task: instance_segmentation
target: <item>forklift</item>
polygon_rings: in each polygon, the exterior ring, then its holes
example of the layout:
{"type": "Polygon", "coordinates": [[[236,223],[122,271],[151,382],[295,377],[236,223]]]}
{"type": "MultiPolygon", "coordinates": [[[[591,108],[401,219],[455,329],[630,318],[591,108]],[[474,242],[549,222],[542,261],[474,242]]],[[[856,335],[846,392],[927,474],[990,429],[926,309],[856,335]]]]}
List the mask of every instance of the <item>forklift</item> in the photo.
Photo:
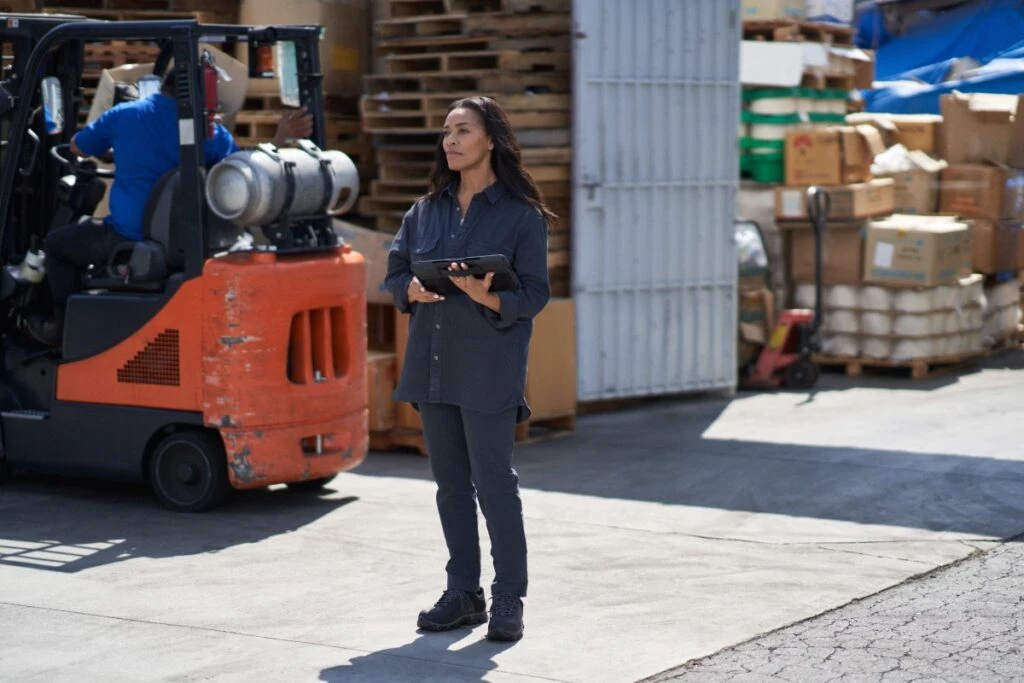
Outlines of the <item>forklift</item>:
{"type": "Polygon", "coordinates": [[[176,511],[199,512],[220,505],[231,491],[285,484],[296,490],[315,491],[364,460],[368,448],[365,313],[365,262],[335,234],[332,217],[352,206],[355,196],[338,208],[336,174],[356,167],[342,153],[324,149],[325,127],[318,26],[255,27],[200,24],[190,19],[108,22],[71,15],[1,14],[0,37],[6,60],[0,86],[0,455],[0,476],[25,471],[147,483],[164,506],[176,511]],[[174,69],[181,163],[153,187],[143,222],[144,240],[120,245],[106,263],[83,274],[83,290],[68,301],[59,347],[38,342],[29,331],[29,317],[54,313],[41,249],[49,230],[92,218],[111,173],[69,151],[83,97],[82,78],[86,44],[101,41],[144,41],[159,46],[153,77],[174,69]],[[211,132],[217,106],[215,65],[201,45],[218,43],[249,50],[250,77],[279,78],[296,101],[314,115],[313,138],[285,151],[268,145],[234,154],[207,170],[202,141],[211,132]],[[261,216],[230,220],[223,209],[245,195],[236,182],[245,159],[281,170],[285,197],[261,216]],[[309,204],[310,188],[326,188],[309,204]],[[312,167],[315,179],[295,175],[312,167]]]}

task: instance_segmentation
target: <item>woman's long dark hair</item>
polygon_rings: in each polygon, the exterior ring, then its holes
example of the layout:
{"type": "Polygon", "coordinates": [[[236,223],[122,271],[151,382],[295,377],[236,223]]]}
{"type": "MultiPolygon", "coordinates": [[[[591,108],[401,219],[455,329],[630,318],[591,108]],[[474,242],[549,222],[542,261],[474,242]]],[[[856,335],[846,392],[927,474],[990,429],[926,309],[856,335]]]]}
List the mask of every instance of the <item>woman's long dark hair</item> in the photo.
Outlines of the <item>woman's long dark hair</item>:
{"type": "MultiPolygon", "coordinates": [[[[483,122],[486,132],[495,147],[491,152],[491,165],[497,179],[503,184],[510,195],[535,207],[550,224],[557,221],[557,216],[547,208],[533,179],[522,165],[520,147],[505,112],[492,98],[476,96],[455,101],[448,109],[449,115],[454,109],[462,108],[474,111],[483,122]]],[[[448,167],[442,136],[437,146],[434,165],[429,180],[428,198],[435,198],[454,181],[458,179],[459,174],[448,167]]]]}

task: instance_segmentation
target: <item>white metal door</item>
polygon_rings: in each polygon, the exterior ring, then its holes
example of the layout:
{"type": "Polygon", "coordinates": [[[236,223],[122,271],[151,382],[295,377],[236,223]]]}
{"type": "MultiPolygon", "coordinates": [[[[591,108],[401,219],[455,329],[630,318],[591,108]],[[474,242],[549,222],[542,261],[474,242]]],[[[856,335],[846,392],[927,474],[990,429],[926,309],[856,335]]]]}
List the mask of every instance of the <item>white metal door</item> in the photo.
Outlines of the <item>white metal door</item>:
{"type": "Polygon", "coordinates": [[[573,251],[573,289],[577,313],[579,398],[589,400],[735,388],[736,379],[736,262],[733,231],[735,193],[738,185],[737,131],[740,103],[738,76],[740,33],[739,0],[575,0],[573,251]]]}

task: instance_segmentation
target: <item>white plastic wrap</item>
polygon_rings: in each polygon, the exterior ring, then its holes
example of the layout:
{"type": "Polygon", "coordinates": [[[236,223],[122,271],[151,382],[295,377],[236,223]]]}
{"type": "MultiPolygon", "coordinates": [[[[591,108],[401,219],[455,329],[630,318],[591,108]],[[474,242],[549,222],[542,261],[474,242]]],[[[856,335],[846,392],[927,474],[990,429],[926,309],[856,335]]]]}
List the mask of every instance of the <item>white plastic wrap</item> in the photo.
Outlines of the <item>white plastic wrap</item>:
{"type": "Polygon", "coordinates": [[[883,312],[866,311],[861,314],[861,329],[864,334],[874,336],[890,336],[893,332],[893,325],[894,319],[889,313],[883,312]]]}
{"type": "Polygon", "coordinates": [[[1008,282],[989,287],[985,289],[985,294],[987,301],[987,310],[995,310],[1002,309],[1012,304],[1019,306],[1020,298],[1020,284],[1016,279],[1008,282]]]}
{"type": "Polygon", "coordinates": [[[822,343],[822,351],[825,355],[841,357],[858,357],[860,354],[860,339],[854,335],[832,334],[823,334],[821,339],[822,343]]]}
{"type": "Polygon", "coordinates": [[[897,362],[920,359],[930,358],[936,355],[936,338],[922,338],[920,339],[900,339],[893,343],[889,359],[897,362]]]}
{"type": "Polygon", "coordinates": [[[984,306],[986,299],[986,295],[984,285],[984,277],[980,274],[974,274],[960,280],[960,298],[956,307],[962,307],[974,305],[984,306]]]}
{"type": "Polygon", "coordinates": [[[883,287],[873,286],[866,286],[861,289],[859,300],[859,309],[866,311],[872,311],[887,312],[893,310],[894,296],[893,291],[883,287]]]}
{"type": "Polygon", "coordinates": [[[860,331],[860,316],[856,311],[850,310],[830,310],[824,315],[823,324],[823,329],[829,333],[838,334],[858,334],[860,331]]]}
{"type": "MultiPolygon", "coordinates": [[[[939,290],[949,288],[930,288],[919,290],[899,290],[894,293],[893,309],[900,313],[925,313],[938,309],[937,302],[940,297],[939,290]]],[[[953,308],[953,306],[945,306],[945,308],[953,308]]],[[[944,297],[948,299],[948,292],[944,297]]]]}
{"type": "Polygon", "coordinates": [[[962,335],[956,334],[952,334],[935,338],[934,343],[934,355],[941,358],[951,356],[957,354],[963,346],[962,335]]]}
{"type": "Polygon", "coordinates": [[[890,357],[893,347],[893,343],[891,339],[886,337],[865,337],[861,339],[861,346],[862,352],[865,357],[879,359],[886,359],[890,357]]]}
{"type": "Polygon", "coordinates": [[[1021,316],[1021,310],[1017,304],[1012,304],[992,312],[985,316],[983,333],[988,343],[992,344],[1016,332],[1021,316]]]}
{"type": "MultiPolygon", "coordinates": [[[[823,308],[828,309],[843,309],[854,310],[858,308],[859,300],[859,288],[854,286],[840,285],[822,287],[823,297],[823,308]]],[[[812,309],[815,303],[815,288],[813,284],[798,284],[794,292],[794,300],[797,307],[812,309]]]]}

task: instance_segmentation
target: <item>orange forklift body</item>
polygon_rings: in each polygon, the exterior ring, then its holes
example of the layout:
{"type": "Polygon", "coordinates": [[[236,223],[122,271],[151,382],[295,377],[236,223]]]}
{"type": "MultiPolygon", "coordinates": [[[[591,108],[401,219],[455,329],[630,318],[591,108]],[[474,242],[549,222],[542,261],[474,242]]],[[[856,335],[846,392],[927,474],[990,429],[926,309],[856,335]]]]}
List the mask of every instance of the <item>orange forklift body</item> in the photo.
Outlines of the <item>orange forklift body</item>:
{"type": "Polygon", "coordinates": [[[365,459],[368,442],[365,323],[365,264],[362,256],[346,246],[319,253],[283,256],[270,252],[246,253],[207,260],[201,276],[186,281],[161,310],[137,332],[103,353],[57,367],[56,396],[59,401],[168,409],[201,413],[204,425],[219,431],[224,443],[231,486],[243,489],[322,478],[356,467],[365,459]]]}

